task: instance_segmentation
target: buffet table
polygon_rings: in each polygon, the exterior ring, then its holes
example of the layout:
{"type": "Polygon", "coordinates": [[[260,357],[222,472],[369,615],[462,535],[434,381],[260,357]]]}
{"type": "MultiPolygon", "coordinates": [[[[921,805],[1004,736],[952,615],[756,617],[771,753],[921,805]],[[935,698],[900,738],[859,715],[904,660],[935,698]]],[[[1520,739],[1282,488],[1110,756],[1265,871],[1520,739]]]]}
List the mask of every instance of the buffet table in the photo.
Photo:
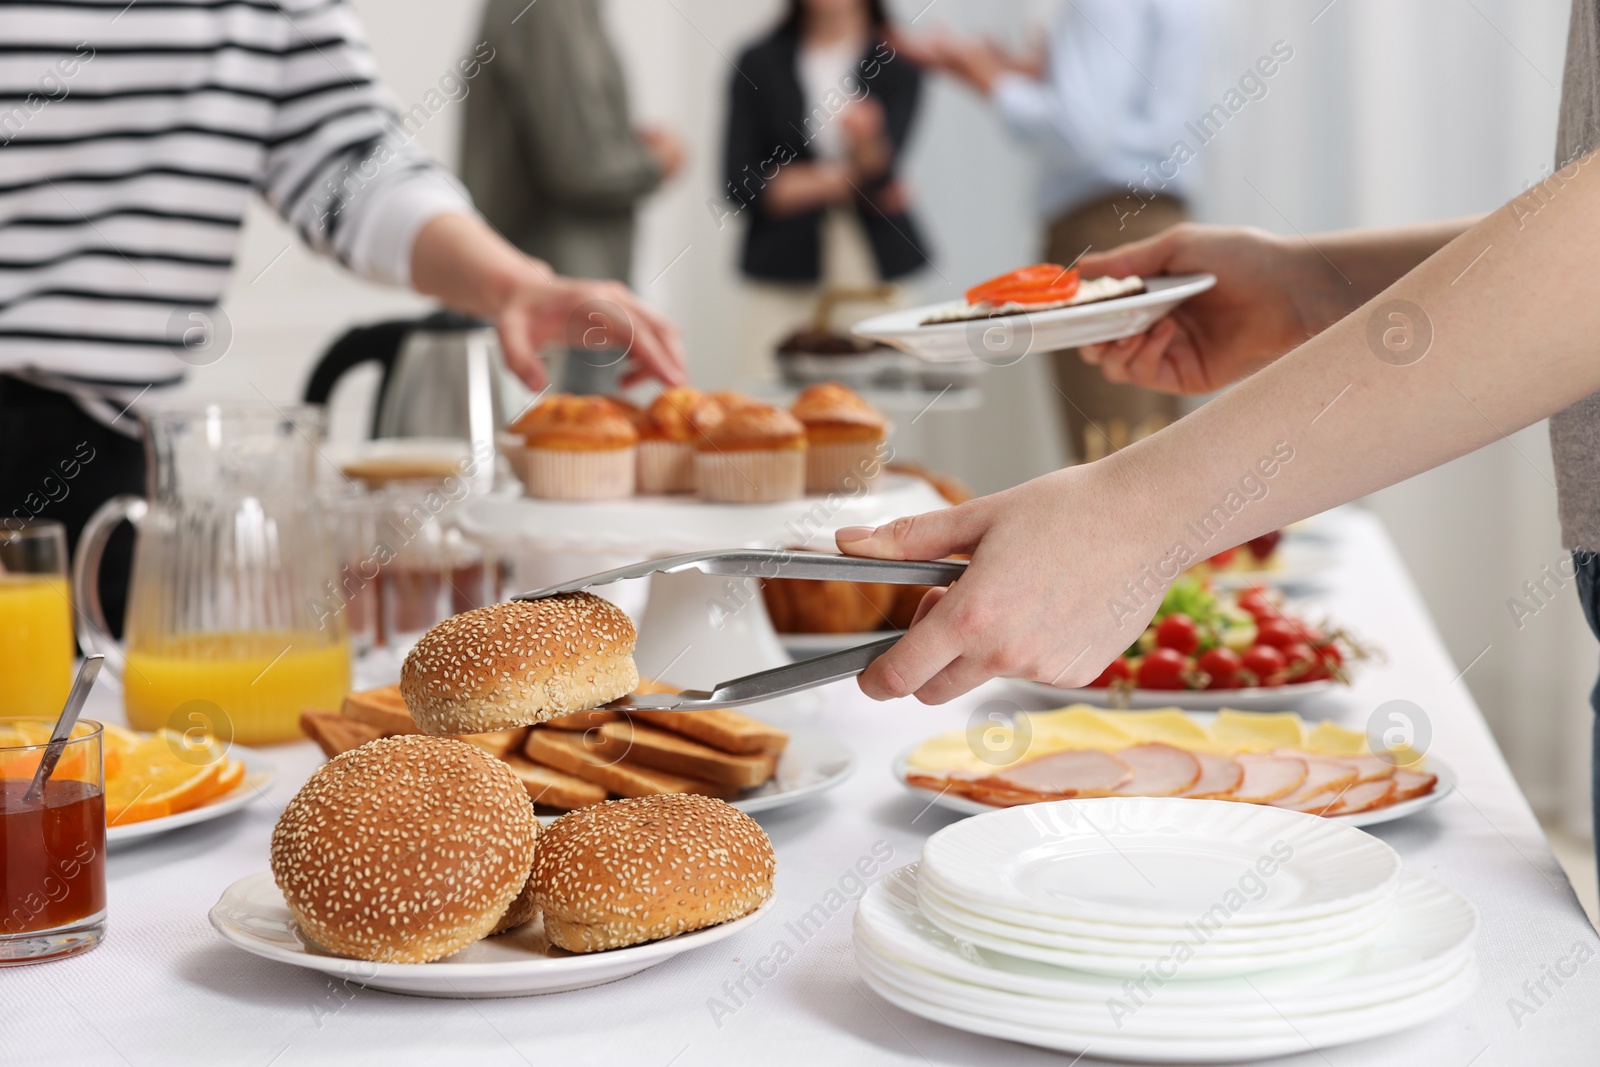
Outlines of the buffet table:
{"type": "MultiPolygon", "coordinates": [[[[962,1033],[904,1013],[869,992],[855,971],[851,941],[853,902],[863,883],[918,857],[924,838],[956,817],[906,792],[889,774],[894,754],[930,733],[961,727],[978,704],[995,699],[1040,706],[1004,683],[992,683],[952,705],[930,709],[910,700],[876,706],[846,682],[824,691],[823,707],[802,720],[850,743],[859,762],[850,781],[807,803],[759,816],[778,851],[777,902],[770,916],[745,932],[611,985],[545,997],[467,1001],[419,999],[369,990],[244,954],[213,933],[205,914],[230,882],[267,867],[268,840],[278,811],[322,757],[309,742],[266,750],[280,774],[268,797],[244,811],[110,855],[110,934],[101,948],[71,960],[3,972],[0,984],[0,1062],[7,1064],[392,1064],[405,1063],[675,1065],[813,1063],[1066,1063],[1070,1057],[962,1033]]],[[[1372,829],[1398,850],[1406,865],[1466,893],[1481,911],[1481,984],[1471,1001],[1436,1022],[1400,1035],[1272,1062],[1304,1064],[1591,1064],[1600,1040],[1600,945],[1379,523],[1367,513],[1348,509],[1319,519],[1318,531],[1336,540],[1340,565],[1328,573],[1318,603],[1387,652],[1387,663],[1363,668],[1354,687],[1300,708],[1302,714],[1361,728],[1378,703],[1401,697],[1423,707],[1432,726],[1432,747],[1459,775],[1459,791],[1420,815],[1372,829]]],[[[119,721],[117,695],[101,690],[87,714],[119,721]]]]}

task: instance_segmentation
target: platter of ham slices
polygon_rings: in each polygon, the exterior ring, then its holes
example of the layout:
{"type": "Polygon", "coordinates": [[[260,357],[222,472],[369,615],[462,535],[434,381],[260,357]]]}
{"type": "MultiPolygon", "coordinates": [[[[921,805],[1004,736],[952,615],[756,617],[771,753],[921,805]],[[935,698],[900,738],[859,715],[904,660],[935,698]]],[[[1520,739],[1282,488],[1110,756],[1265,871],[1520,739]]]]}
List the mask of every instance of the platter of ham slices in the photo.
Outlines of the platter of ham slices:
{"type": "Polygon", "coordinates": [[[1021,805],[1087,797],[1185,797],[1233,801],[1307,813],[1358,826],[1397,820],[1433,805],[1455,789],[1455,775],[1443,761],[1408,750],[1371,751],[1365,736],[1327,721],[1310,726],[1293,713],[1187,712],[1172,708],[1147,711],[1109,711],[1080,705],[1054,711],[1018,714],[1009,725],[986,723],[978,728],[938,735],[899,755],[892,770],[903,784],[946,809],[972,814],[1021,805]]]}

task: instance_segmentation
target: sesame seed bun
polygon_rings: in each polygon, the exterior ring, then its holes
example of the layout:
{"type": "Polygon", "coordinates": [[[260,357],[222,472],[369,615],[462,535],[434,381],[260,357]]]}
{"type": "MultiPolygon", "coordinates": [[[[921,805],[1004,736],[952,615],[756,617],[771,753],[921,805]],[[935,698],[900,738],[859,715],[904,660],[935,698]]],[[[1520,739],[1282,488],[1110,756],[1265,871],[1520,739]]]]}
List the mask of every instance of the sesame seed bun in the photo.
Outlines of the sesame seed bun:
{"type": "Polygon", "coordinates": [[[632,692],[639,680],[632,656],[637,632],[625,612],[600,597],[580,592],[528,602],[510,602],[472,610],[444,620],[423,634],[401,666],[400,690],[416,724],[430,735],[457,735],[510,729],[593,708],[632,692]]]}
{"type": "Polygon", "coordinates": [[[530,922],[537,915],[538,910],[534,895],[534,883],[531,872],[524,881],[524,885],[502,916],[491,930],[488,936],[498,935],[530,922]]]}
{"type": "Polygon", "coordinates": [[[337,757],[316,771],[285,808],[272,836],[270,867],[301,932],[325,949],[346,956],[380,962],[421,963],[444,957],[490,933],[519,895],[531,869],[539,827],[525,790],[504,763],[464,742],[421,735],[402,735],[376,740],[337,757]]]}
{"type": "Polygon", "coordinates": [[[806,428],[790,413],[779,408],[759,404],[728,410],[721,422],[707,430],[694,444],[700,452],[715,452],[757,450],[800,450],[806,447],[806,428]]]}
{"type": "Polygon", "coordinates": [[[580,712],[633,692],[639,673],[634,664],[634,622],[616,605],[591,593],[565,593],[542,600],[511,601],[450,616],[424,633],[400,666],[400,691],[415,723],[430,734],[482,734],[580,712]]]}
{"type": "Polygon", "coordinates": [[[730,921],[752,912],[772,897],[775,859],[771,844],[758,822],[723,801],[698,795],[663,794],[609,802],[563,815],[547,828],[534,858],[535,902],[544,913],[544,930],[551,943],[573,952],[599,951],[658,939],[730,921]]]}

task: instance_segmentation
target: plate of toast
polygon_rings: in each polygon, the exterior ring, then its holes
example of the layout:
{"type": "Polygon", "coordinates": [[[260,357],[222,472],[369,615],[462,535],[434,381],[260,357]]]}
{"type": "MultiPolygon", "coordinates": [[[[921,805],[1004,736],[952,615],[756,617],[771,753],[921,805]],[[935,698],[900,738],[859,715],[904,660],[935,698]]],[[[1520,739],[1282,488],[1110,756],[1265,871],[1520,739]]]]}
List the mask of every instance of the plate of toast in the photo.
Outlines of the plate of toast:
{"type": "MultiPolygon", "coordinates": [[[[852,750],[832,736],[810,731],[786,731],[734,710],[620,712],[602,709],[572,713],[534,726],[459,736],[505,762],[521,781],[543,817],[595,805],[609,799],[676,793],[707,795],[722,799],[749,814],[794,804],[839,785],[854,769],[852,750]]],[[[396,685],[351,693],[337,712],[307,710],[301,717],[301,728],[330,758],[382,737],[425,732],[416,725],[396,685]]]]}

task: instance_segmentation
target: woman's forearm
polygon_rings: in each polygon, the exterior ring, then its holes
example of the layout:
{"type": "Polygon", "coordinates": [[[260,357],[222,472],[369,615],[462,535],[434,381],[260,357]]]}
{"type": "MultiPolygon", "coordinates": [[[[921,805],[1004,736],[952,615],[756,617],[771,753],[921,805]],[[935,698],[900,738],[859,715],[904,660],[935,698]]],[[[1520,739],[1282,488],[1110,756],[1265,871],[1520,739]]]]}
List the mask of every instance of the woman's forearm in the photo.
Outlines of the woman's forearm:
{"type": "Polygon", "coordinates": [[[827,162],[807,163],[795,162],[784,166],[765,189],[763,206],[767,213],[776,216],[791,215],[842,202],[853,194],[848,172],[844,166],[827,162]]]}
{"type": "Polygon", "coordinates": [[[1313,252],[1333,267],[1344,284],[1340,299],[1329,319],[1330,324],[1374,297],[1485,217],[1476,215],[1402,226],[1360,229],[1312,235],[1306,240],[1313,252]]]}
{"type": "Polygon", "coordinates": [[[549,280],[553,275],[547,264],[522,254],[478,217],[457,213],[439,215],[424,225],[414,240],[411,253],[411,281],[414,289],[464,313],[491,319],[501,311],[519,286],[549,280]]]}
{"type": "MultiPolygon", "coordinates": [[[[1592,297],[1591,281],[1600,269],[1600,241],[1583,235],[1600,235],[1600,170],[1575,174],[1533,224],[1520,225],[1509,206],[1481,219],[1342,320],[1170,428],[1111,457],[1179,534],[1196,517],[1239,500],[1239,480],[1282,442],[1294,455],[1267,481],[1263,498],[1246,504],[1228,523],[1226,542],[1193,546],[1204,555],[1381,488],[1510,434],[1600,389],[1600,360],[1593,341],[1600,333],[1600,302],[1592,297]]],[[[1354,286],[1376,285],[1386,270],[1400,267],[1459,226],[1456,222],[1315,240],[1336,265],[1342,262],[1354,286]]]]}

